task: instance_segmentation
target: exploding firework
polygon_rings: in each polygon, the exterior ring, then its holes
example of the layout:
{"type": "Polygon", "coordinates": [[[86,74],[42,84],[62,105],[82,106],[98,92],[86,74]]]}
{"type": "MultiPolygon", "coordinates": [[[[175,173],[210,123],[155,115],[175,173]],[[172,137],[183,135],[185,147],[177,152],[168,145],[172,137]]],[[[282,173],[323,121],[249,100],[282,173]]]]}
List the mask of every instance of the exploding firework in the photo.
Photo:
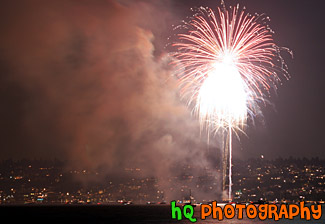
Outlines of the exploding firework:
{"type": "Polygon", "coordinates": [[[229,160],[229,199],[231,199],[231,187],[232,133],[243,132],[248,119],[254,120],[260,110],[260,105],[264,105],[271,89],[276,89],[280,81],[279,74],[288,79],[289,75],[285,64],[280,54],[281,48],[276,45],[273,40],[273,31],[267,26],[268,18],[264,15],[251,15],[238,7],[218,8],[216,12],[209,8],[199,8],[189,22],[180,27],[185,28],[185,32],[178,34],[178,41],[172,45],[178,49],[173,54],[176,66],[176,75],[179,79],[181,95],[187,99],[189,105],[193,105],[194,111],[198,117],[202,128],[204,127],[210,132],[217,133],[221,132],[223,136],[227,135],[224,150],[224,174],[226,169],[225,165],[229,160]]]}

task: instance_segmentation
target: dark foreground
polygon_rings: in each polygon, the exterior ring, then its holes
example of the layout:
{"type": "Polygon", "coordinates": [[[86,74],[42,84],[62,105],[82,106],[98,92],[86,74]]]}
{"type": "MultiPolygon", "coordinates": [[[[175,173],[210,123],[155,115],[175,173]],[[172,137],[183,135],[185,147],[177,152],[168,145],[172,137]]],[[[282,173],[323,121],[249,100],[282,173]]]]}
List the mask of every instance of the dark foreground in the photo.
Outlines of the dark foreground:
{"type": "Polygon", "coordinates": [[[32,223],[30,224],[39,223],[54,223],[58,224],[67,223],[73,224],[84,223],[154,223],[160,224],[171,223],[177,223],[171,219],[170,205],[149,206],[133,205],[122,206],[86,205],[74,206],[70,205],[52,206],[34,206],[28,205],[26,206],[0,206],[0,217],[2,221],[9,221],[6,223],[32,223]]]}
{"type": "MultiPolygon", "coordinates": [[[[171,209],[170,205],[118,205],[114,206],[100,205],[67,205],[53,206],[43,205],[41,206],[29,205],[23,206],[0,206],[0,217],[1,223],[29,223],[33,224],[38,223],[46,224],[50,223],[61,224],[65,223],[76,224],[92,223],[93,224],[101,223],[105,224],[114,223],[157,224],[167,224],[174,223],[185,224],[192,223],[187,220],[177,221],[171,219],[171,209]]],[[[196,206],[194,215],[197,219],[196,224],[215,224],[219,223],[224,224],[272,224],[276,223],[287,224],[307,224],[325,223],[325,216],[324,214],[320,220],[303,221],[298,218],[294,220],[281,220],[276,222],[272,220],[261,221],[258,219],[249,219],[246,217],[242,220],[235,219],[219,221],[208,218],[204,220],[199,219],[199,212],[200,208],[196,206]]]]}

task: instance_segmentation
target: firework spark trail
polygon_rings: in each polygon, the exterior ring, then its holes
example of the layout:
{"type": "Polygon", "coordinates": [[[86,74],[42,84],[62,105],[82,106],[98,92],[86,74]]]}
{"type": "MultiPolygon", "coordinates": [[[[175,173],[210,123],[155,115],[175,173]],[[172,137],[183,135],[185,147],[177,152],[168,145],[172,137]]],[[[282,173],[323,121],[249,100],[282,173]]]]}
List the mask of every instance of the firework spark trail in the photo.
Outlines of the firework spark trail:
{"type": "Polygon", "coordinates": [[[229,126],[229,133],[228,131],[229,135],[229,177],[228,175],[229,179],[229,193],[228,198],[230,199],[232,198],[231,193],[232,195],[232,177],[231,179],[232,175],[232,133],[231,126],[229,126]]]}
{"type": "Polygon", "coordinates": [[[280,54],[281,49],[273,41],[272,32],[267,25],[268,16],[260,15],[251,15],[236,7],[217,9],[216,13],[210,8],[200,8],[189,23],[181,27],[186,29],[185,33],[178,34],[179,41],[172,45],[178,49],[173,55],[177,64],[176,74],[179,79],[181,95],[187,99],[189,105],[194,105],[194,111],[199,118],[201,129],[204,127],[209,131],[216,133],[220,130],[228,133],[228,150],[225,146],[224,154],[229,154],[229,196],[231,200],[232,132],[238,136],[237,131],[242,131],[248,119],[254,120],[260,110],[259,105],[265,103],[265,93],[270,95],[270,89],[275,88],[280,81],[278,74],[282,74],[286,79],[290,78],[286,66],[280,54]]]}

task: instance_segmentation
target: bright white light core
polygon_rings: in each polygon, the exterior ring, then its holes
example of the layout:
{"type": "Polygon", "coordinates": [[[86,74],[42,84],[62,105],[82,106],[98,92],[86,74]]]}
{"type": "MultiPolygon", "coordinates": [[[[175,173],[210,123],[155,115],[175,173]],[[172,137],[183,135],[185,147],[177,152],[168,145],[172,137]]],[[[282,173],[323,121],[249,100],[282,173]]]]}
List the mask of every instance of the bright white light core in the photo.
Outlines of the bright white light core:
{"type": "Polygon", "coordinates": [[[200,88],[197,100],[198,110],[200,120],[204,123],[212,124],[221,127],[229,127],[242,124],[246,121],[247,113],[247,86],[243,80],[237,68],[231,63],[226,63],[224,62],[215,64],[200,88]]]}

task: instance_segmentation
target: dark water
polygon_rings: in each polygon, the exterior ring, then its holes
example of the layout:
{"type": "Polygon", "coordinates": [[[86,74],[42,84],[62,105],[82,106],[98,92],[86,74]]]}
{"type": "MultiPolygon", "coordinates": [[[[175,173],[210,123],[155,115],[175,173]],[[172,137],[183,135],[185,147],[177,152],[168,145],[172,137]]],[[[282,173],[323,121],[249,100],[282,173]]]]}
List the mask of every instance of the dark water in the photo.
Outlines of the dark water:
{"type": "MultiPolygon", "coordinates": [[[[172,220],[171,215],[171,210],[169,205],[158,205],[160,206],[148,205],[106,206],[93,206],[89,205],[85,206],[72,206],[69,205],[65,206],[0,206],[0,218],[2,223],[54,223],[58,224],[67,223],[75,224],[90,223],[115,223],[158,224],[167,224],[172,223],[187,224],[192,222],[184,219],[182,221],[172,220]]],[[[320,220],[303,221],[299,219],[293,220],[281,220],[276,222],[271,220],[260,221],[258,218],[251,220],[245,217],[243,220],[233,219],[220,221],[209,218],[202,220],[199,217],[199,208],[195,208],[195,215],[193,216],[197,218],[197,224],[211,224],[215,223],[236,224],[272,223],[291,224],[308,223],[312,224],[317,223],[325,223],[325,219],[324,214],[320,220]]]]}

